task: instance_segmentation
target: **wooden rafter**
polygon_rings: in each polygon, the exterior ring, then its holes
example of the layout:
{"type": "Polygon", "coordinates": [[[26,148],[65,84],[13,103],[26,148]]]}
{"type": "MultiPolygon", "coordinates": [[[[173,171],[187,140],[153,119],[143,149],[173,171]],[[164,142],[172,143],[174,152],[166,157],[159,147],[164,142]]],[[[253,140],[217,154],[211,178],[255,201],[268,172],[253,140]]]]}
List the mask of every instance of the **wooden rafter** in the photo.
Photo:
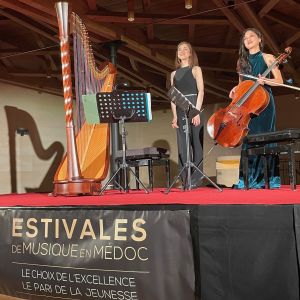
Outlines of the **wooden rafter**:
{"type": "MultiPolygon", "coordinates": [[[[158,14],[160,15],[150,14],[152,15],[147,14],[135,13],[135,17],[134,22],[136,24],[153,24],[176,25],[188,25],[192,24],[197,25],[217,25],[221,26],[228,25],[228,21],[223,17],[217,18],[207,18],[209,17],[203,18],[204,17],[198,18],[184,17],[181,15],[166,15],[158,14]]],[[[87,17],[98,22],[107,23],[105,22],[114,23],[123,23],[128,24],[128,18],[127,14],[123,13],[111,12],[103,12],[99,13],[92,13],[86,14],[87,17]]]]}
{"type": "Polygon", "coordinates": [[[277,23],[286,27],[287,28],[294,30],[300,30],[295,24],[297,24],[297,23],[296,19],[295,21],[290,17],[286,17],[279,13],[275,12],[271,12],[265,16],[267,18],[277,23]]]}
{"type": "MultiPolygon", "coordinates": [[[[55,61],[51,55],[49,54],[45,54],[45,57],[48,62],[51,71],[56,71],[58,70],[58,66],[57,68],[55,61]]],[[[40,37],[36,34],[36,39],[37,43],[40,48],[45,48],[46,45],[45,44],[40,37]]]]}
{"type": "Polygon", "coordinates": [[[192,42],[194,41],[195,33],[195,26],[197,25],[193,24],[189,24],[189,32],[188,30],[189,36],[189,41],[192,42]]]}
{"type": "Polygon", "coordinates": [[[144,10],[149,9],[151,4],[151,0],[142,0],[144,10]]]}
{"type": "Polygon", "coordinates": [[[8,69],[9,69],[14,67],[13,63],[7,58],[2,58],[1,61],[5,68],[8,69]]]}
{"type": "Polygon", "coordinates": [[[140,70],[137,63],[133,57],[131,55],[129,58],[130,63],[132,67],[135,72],[139,72],[140,70]]]}
{"type": "Polygon", "coordinates": [[[225,6],[224,2],[220,0],[212,0],[212,1],[223,13],[228,19],[231,24],[240,32],[243,32],[245,28],[244,24],[242,22],[239,18],[233,11],[226,7],[225,6]]]}
{"type": "Polygon", "coordinates": [[[35,32],[47,38],[48,39],[57,43],[58,42],[58,38],[55,37],[50,34],[49,34],[33,25],[13,15],[12,14],[0,9],[0,15],[2,15],[15,22],[25,27],[30,30],[35,32]]]}
{"type": "Polygon", "coordinates": [[[294,8],[300,11],[300,3],[298,1],[292,0],[284,0],[291,6],[293,7],[291,8],[294,8]]]}
{"type": "Polygon", "coordinates": [[[278,44],[270,29],[263,21],[263,20],[259,19],[252,9],[251,9],[249,5],[245,3],[244,5],[239,5],[238,10],[241,14],[243,16],[252,21],[250,25],[249,23],[249,27],[255,27],[259,30],[260,30],[263,35],[265,40],[270,48],[273,52],[274,53],[278,53],[280,49],[278,44]]]}
{"type": "Polygon", "coordinates": [[[60,89],[51,88],[47,87],[41,87],[36,84],[32,83],[27,83],[16,81],[14,77],[8,76],[8,75],[4,73],[0,73],[0,82],[5,83],[11,84],[15,86],[23,87],[27,88],[41,92],[45,92],[50,94],[62,96],[62,90],[60,89]]]}
{"type": "MultiPolygon", "coordinates": [[[[194,42],[195,36],[196,24],[190,24],[188,25],[189,27],[188,32],[189,36],[188,37],[190,42],[194,42]]],[[[194,14],[197,12],[198,8],[198,1],[196,0],[192,0],[192,6],[191,13],[194,14]]]]}
{"type": "Polygon", "coordinates": [[[37,19],[55,26],[57,26],[57,20],[55,16],[53,14],[52,17],[49,13],[49,9],[48,8],[48,12],[40,11],[34,8],[35,2],[31,0],[31,5],[32,3],[33,7],[23,4],[24,3],[15,2],[8,0],[0,0],[0,5],[9,8],[34,19],[36,20],[37,19]]]}
{"type": "Polygon", "coordinates": [[[297,31],[297,32],[288,39],[285,41],[285,45],[289,46],[291,45],[300,38],[300,30],[297,31]]]}
{"type": "Polygon", "coordinates": [[[261,18],[265,16],[273,7],[277,5],[277,3],[281,0],[269,0],[263,7],[260,11],[259,13],[259,17],[261,18]]]}
{"type": "Polygon", "coordinates": [[[87,0],[87,3],[90,10],[96,10],[97,8],[97,1],[95,0],[87,0]]]}
{"type": "Polygon", "coordinates": [[[118,51],[120,54],[125,56],[129,58],[132,57],[138,62],[141,63],[161,72],[162,73],[169,73],[172,69],[172,67],[168,68],[162,65],[152,61],[151,59],[147,58],[136,52],[132,50],[128,49],[124,49],[120,48],[118,51]]]}
{"type": "MultiPolygon", "coordinates": [[[[299,36],[299,31],[296,11],[300,6],[296,0],[284,0],[289,14],[281,14],[277,11],[279,0],[269,0],[248,4],[250,9],[255,8],[255,21],[245,8],[245,0],[235,0],[236,8],[225,8],[229,5],[227,0],[210,0],[210,5],[199,0],[193,0],[193,10],[179,10],[183,5],[184,0],[174,0],[171,10],[169,1],[163,1],[139,0],[135,14],[136,19],[135,23],[128,23],[126,1],[120,1],[120,8],[125,13],[119,13],[109,10],[118,10],[109,1],[93,0],[68,0],[70,5],[69,10],[74,11],[82,18],[87,27],[91,41],[100,54],[99,43],[119,39],[126,43],[118,51],[118,74],[137,85],[151,90],[155,97],[167,101],[165,80],[174,68],[173,58],[178,41],[183,40],[190,40],[201,58],[201,66],[203,70],[205,83],[205,92],[210,94],[209,101],[227,98],[230,82],[236,79],[235,63],[230,64],[237,55],[237,31],[242,32],[247,26],[256,27],[263,32],[268,45],[271,45],[268,38],[256,21],[270,34],[279,49],[283,47],[285,43],[289,43],[296,47],[299,36]],[[280,24],[286,28],[290,29],[290,36],[286,36],[283,28],[285,39],[281,46],[273,35],[274,30],[266,25],[275,23],[280,24]],[[195,15],[199,12],[212,8],[212,4],[218,7],[207,14],[195,15]],[[201,37],[201,44],[197,44],[196,35],[201,37]],[[222,81],[225,74],[229,82],[222,81]],[[220,25],[226,26],[226,31],[220,28],[220,25]],[[111,24],[115,19],[117,24],[111,24]],[[102,14],[104,19],[99,21],[102,14]],[[220,15],[221,10],[225,16],[220,15]],[[158,14],[159,10],[164,14],[158,14]]],[[[0,8],[5,12],[34,27],[35,29],[27,27],[13,20],[0,18],[0,24],[7,26],[13,21],[12,28],[17,31],[17,24],[28,29],[37,35],[35,39],[42,49],[41,40],[47,47],[49,38],[58,45],[57,32],[57,22],[54,4],[57,0],[0,0],[0,8]]],[[[0,69],[3,77],[5,73],[12,79],[34,86],[39,82],[48,86],[56,86],[57,78],[61,78],[60,72],[54,66],[60,53],[57,48],[21,54],[28,56],[34,61],[43,55],[47,61],[47,67],[44,72],[35,67],[27,68],[28,64],[24,64],[24,69],[19,71],[15,69],[18,60],[11,59],[1,60],[1,56],[18,55],[23,45],[13,48],[6,44],[11,41],[4,33],[0,58],[0,69]],[[44,79],[48,76],[54,79],[44,79]]],[[[296,70],[291,63],[291,68],[287,65],[284,70],[291,76],[296,79],[296,70]]],[[[109,58],[107,50],[98,61],[109,58]]],[[[32,48],[32,43],[24,44],[24,49],[32,48]]],[[[269,47],[275,55],[278,52],[269,47]]],[[[299,54],[295,52],[294,59],[299,54]]]]}
{"type": "Polygon", "coordinates": [[[153,40],[154,38],[154,25],[152,24],[148,24],[147,27],[147,36],[148,40],[153,40]]]}
{"type": "Polygon", "coordinates": [[[0,50],[0,60],[2,57],[11,56],[16,56],[20,55],[25,56],[37,56],[54,55],[60,55],[60,51],[58,50],[42,50],[30,51],[32,50],[24,51],[19,51],[15,49],[6,49],[4,50],[0,50]]]}
{"type": "MultiPolygon", "coordinates": [[[[232,27],[230,27],[226,34],[223,44],[225,47],[231,44],[231,42],[233,38],[234,32],[234,28],[232,27]]],[[[227,53],[223,52],[222,51],[219,61],[219,65],[223,65],[225,63],[225,59],[227,59],[227,53]]]]}
{"type": "Polygon", "coordinates": [[[232,68],[228,68],[221,66],[202,65],[201,64],[201,68],[204,70],[209,71],[219,72],[230,73],[235,73],[235,75],[237,71],[236,70],[234,67],[234,65],[232,68]]]}
{"type": "Polygon", "coordinates": [[[8,74],[12,76],[21,77],[25,77],[42,78],[46,77],[49,78],[58,78],[62,76],[61,73],[62,72],[29,72],[19,71],[14,68],[14,71],[9,71],[8,74]]]}
{"type": "MultiPolygon", "coordinates": [[[[231,54],[235,54],[237,51],[237,49],[236,48],[226,47],[222,47],[222,48],[210,46],[201,45],[201,46],[194,43],[193,46],[193,47],[196,51],[203,52],[210,52],[208,53],[215,52],[231,54]]],[[[169,42],[165,41],[157,42],[150,42],[150,40],[147,44],[150,48],[159,49],[171,49],[173,50],[177,48],[178,43],[176,42],[169,42]]]]}
{"type": "MultiPolygon", "coordinates": [[[[17,0],[17,3],[18,2],[22,3],[26,5],[31,5],[29,6],[33,8],[37,11],[44,11],[44,1],[40,1],[24,0],[17,0]]],[[[55,4],[55,3],[59,1],[55,0],[47,0],[48,4],[50,4],[53,8],[55,4]]],[[[48,11],[49,14],[52,14],[52,16],[56,16],[55,11],[48,11]]],[[[12,1],[12,2],[16,2],[16,1],[12,1]]]]}

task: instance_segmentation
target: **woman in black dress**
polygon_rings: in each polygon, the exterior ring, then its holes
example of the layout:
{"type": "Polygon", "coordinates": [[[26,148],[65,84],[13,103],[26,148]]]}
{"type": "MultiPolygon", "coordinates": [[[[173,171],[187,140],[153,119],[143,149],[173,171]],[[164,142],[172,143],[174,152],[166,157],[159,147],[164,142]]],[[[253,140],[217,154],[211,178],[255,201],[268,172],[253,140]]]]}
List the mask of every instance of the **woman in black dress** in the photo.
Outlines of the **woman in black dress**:
{"type": "MultiPolygon", "coordinates": [[[[181,42],[177,48],[175,62],[176,70],[171,73],[171,84],[173,85],[195,105],[198,110],[201,110],[203,102],[204,90],[204,86],[201,68],[199,67],[197,56],[189,42],[181,42]]],[[[187,159],[186,154],[186,142],[184,129],[185,123],[184,112],[174,104],[171,102],[171,106],[173,114],[172,127],[176,129],[177,133],[178,155],[178,161],[180,169],[181,169],[187,159]]],[[[196,166],[199,164],[203,158],[203,127],[199,114],[191,120],[190,129],[190,144],[192,160],[196,166]]],[[[192,189],[201,185],[201,174],[195,171],[192,175],[192,189]]],[[[185,180],[185,174],[184,173],[181,180],[185,180]]]]}

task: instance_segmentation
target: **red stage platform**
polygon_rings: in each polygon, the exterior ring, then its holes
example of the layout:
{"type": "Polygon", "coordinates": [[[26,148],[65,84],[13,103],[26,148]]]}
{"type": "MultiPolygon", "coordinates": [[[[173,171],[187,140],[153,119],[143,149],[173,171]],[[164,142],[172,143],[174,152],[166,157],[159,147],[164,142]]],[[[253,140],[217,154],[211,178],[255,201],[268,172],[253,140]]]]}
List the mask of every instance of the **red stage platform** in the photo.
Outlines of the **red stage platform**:
{"type": "MultiPolygon", "coordinates": [[[[88,236],[89,246],[76,235],[72,240],[51,235],[45,239],[44,235],[31,238],[27,236],[11,238],[12,222],[13,217],[19,224],[15,229],[20,234],[20,224],[28,220],[34,224],[40,220],[56,220],[61,223],[46,223],[54,230],[53,224],[64,224],[61,220],[72,225],[75,219],[89,234],[91,228],[98,228],[100,219],[106,221],[108,232],[114,232],[115,220],[146,218],[145,227],[148,231],[146,247],[151,248],[150,275],[160,270],[158,275],[154,277],[160,286],[164,281],[174,283],[174,274],[179,274],[180,282],[192,283],[196,299],[214,300],[219,299],[268,300],[299,300],[300,224],[300,186],[293,192],[288,185],[275,190],[237,190],[225,188],[221,193],[215,188],[207,187],[185,192],[175,188],[166,196],[163,189],[157,189],[146,195],[143,190],[130,192],[126,194],[110,190],[102,196],[56,197],[36,193],[0,195],[1,216],[0,221],[1,228],[2,262],[0,259],[0,275],[2,283],[6,281],[9,288],[2,289],[2,293],[14,295],[16,289],[11,283],[20,284],[21,265],[15,264],[15,253],[11,253],[12,245],[18,246],[21,241],[64,245],[69,243],[84,244],[84,248],[106,242],[88,236]],[[170,255],[175,253],[176,238],[183,238],[187,241],[177,243],[182,250],[192,246],[193,266],[187,269],[194,272],[195,282],[182,275],[178,268],[181,261],[186,268],[187,255],[178,254],[170,260],[170,255]],[[188,211],[185,221],[181,223],[180,231],[172,235],[171,233],[179,223],[175,216],[186,213],[188,211]],[[176,272],[165,271],[169,265],[176,266],[176,272]],[[169,225],[166,233],[160,223],[169,225]],[[83,224],[91,224],[84,228],[83,224]],[[171,273],[172,279],[167,279],[171,273]]],[[[53,256],[49,267],[49,256],[38,257],[22,255],[17,253],[23,261],[31,266],[38,264],[42,269],[60,266],[78,269],[78,258],[75,259],[74,265],[65,260],[61,261],[59,257],[53,256]]],[[[119,269],[119,262],[96,260],[89,265],[82,265],[80,260],[80,268],[91,270],[107,262],[107,270],[119,269]]],[[[110,240],[108,246],[120,246],[119,241],[110,240]]],[[[154,281],[141,280],[142,291],[147,290],[144,284],[154,281]]],[[[131,247],[130,240],[126,240],[122,248],[131,247]]],[[[141,265],[140,261],[134,266],[134,270],[141,265]]],[[[35,233],[29,230],[28,234],[35,233]]],[[[186,299],[186,292],[183,288],[186,299]]]]}
{"type": "Polygon", "coordinates": [[[108,191],[102,196],[83,196],[65,197],[63,196],[53,197],[46,194],[12,194],[0,195],[0,207],[25,206],[33,206],[37,207],[54,206],[87,206],[132,205],[155,204],[153,205],[166,204],[213,205],[218,204],[260,204],[264,205],[291,204],[300,204],[300,186],[297,190],[292,191],[289,186],[284,186],[279,189],[269,190],[236,190],[227,188],[220,192],[215,188],[205,187],[190,191],[185,192],[178,189],[173,189],[168,195],[164,194],[165,189],[156,189],[148,194],[141,190],[137,191],[133,190],[127,194],[112,190],[108,191]]]}

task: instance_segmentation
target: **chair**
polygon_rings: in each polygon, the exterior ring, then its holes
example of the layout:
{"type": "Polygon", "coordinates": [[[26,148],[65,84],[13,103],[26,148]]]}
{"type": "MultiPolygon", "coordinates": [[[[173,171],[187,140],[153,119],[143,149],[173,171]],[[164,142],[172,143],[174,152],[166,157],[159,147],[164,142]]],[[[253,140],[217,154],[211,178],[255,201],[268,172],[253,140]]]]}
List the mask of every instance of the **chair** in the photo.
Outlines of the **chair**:
{"type": "MultiPolygon", "coordinates": [[[[170,163],[168,150],[163,148],[149,147],[148,148],[138,149],[130,149],[126,150],[126,163],[131,167],[135,167],[135,173],[139,179],[139,168],[143,166],[147,166],[148,170],[149,186],[152,191],[153,189],[153,166],[157,166],[164,165],[166,173],[166,184],[168,188],[170,184],[170,163]]],[[[119,150],[116,156],[116,161],[118,165],[122,162],[122,152],[119,150]]],[[[139,189],[139,184],[136,180],[136,188],[139,189]]]]}

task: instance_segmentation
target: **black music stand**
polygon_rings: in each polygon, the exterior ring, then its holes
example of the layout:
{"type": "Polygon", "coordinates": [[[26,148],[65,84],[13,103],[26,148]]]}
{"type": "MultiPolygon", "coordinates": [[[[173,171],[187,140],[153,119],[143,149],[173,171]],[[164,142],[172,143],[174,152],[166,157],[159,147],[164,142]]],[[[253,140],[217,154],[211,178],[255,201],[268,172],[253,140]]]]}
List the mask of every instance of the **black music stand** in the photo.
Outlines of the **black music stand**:
{"type": "Polygon", "coordinates": [[[169,187],[165,192],[165,194],[168,194],[173,186],[177,181],[180,177],[183,172],[186,171],[186,175],[183,187],[183,190],[191,190],[192,186],[191,181],[192,171],[194,168],[194,172],[200,172],[201,178],[206,178],[210,183],[220,191],[223,190],[198,168],[203,161],[203,159],[197,166],[191,161],[190,144],[190,121],[193,117],[197,116],[200,112],[179,90],[172,86],[168,92],[168,96],[173,103],[185,112],[185,128],[184,128],[186,139],[186,155],[187,159],[183,166],[169,187]]]}
{"type": "Polygon", "coordinates": [[[100,191],[101,196],[108,186],[118,174],[119,176],[123,170],[124,178],[124,187],[122,187],[121,183],[117,183],[119,189],[128,193],[129,191],[129,185],[127,177],[127,171],[131,172],[135,179],[143,188],[146,193],[150,193],[148,190],[135,173],[126,162],[126,138],[127,132],[125,128],[125,122],[146,122],[152,119],[150,103],[150,94],[143,91],[124,91],[120,92],[115,90],[111,93],[96,93],[96,99],[98,112],[100,123],[119,123],[121,127],[122,145],[122,162],[119,167],[110,178],[100,191]]]}

